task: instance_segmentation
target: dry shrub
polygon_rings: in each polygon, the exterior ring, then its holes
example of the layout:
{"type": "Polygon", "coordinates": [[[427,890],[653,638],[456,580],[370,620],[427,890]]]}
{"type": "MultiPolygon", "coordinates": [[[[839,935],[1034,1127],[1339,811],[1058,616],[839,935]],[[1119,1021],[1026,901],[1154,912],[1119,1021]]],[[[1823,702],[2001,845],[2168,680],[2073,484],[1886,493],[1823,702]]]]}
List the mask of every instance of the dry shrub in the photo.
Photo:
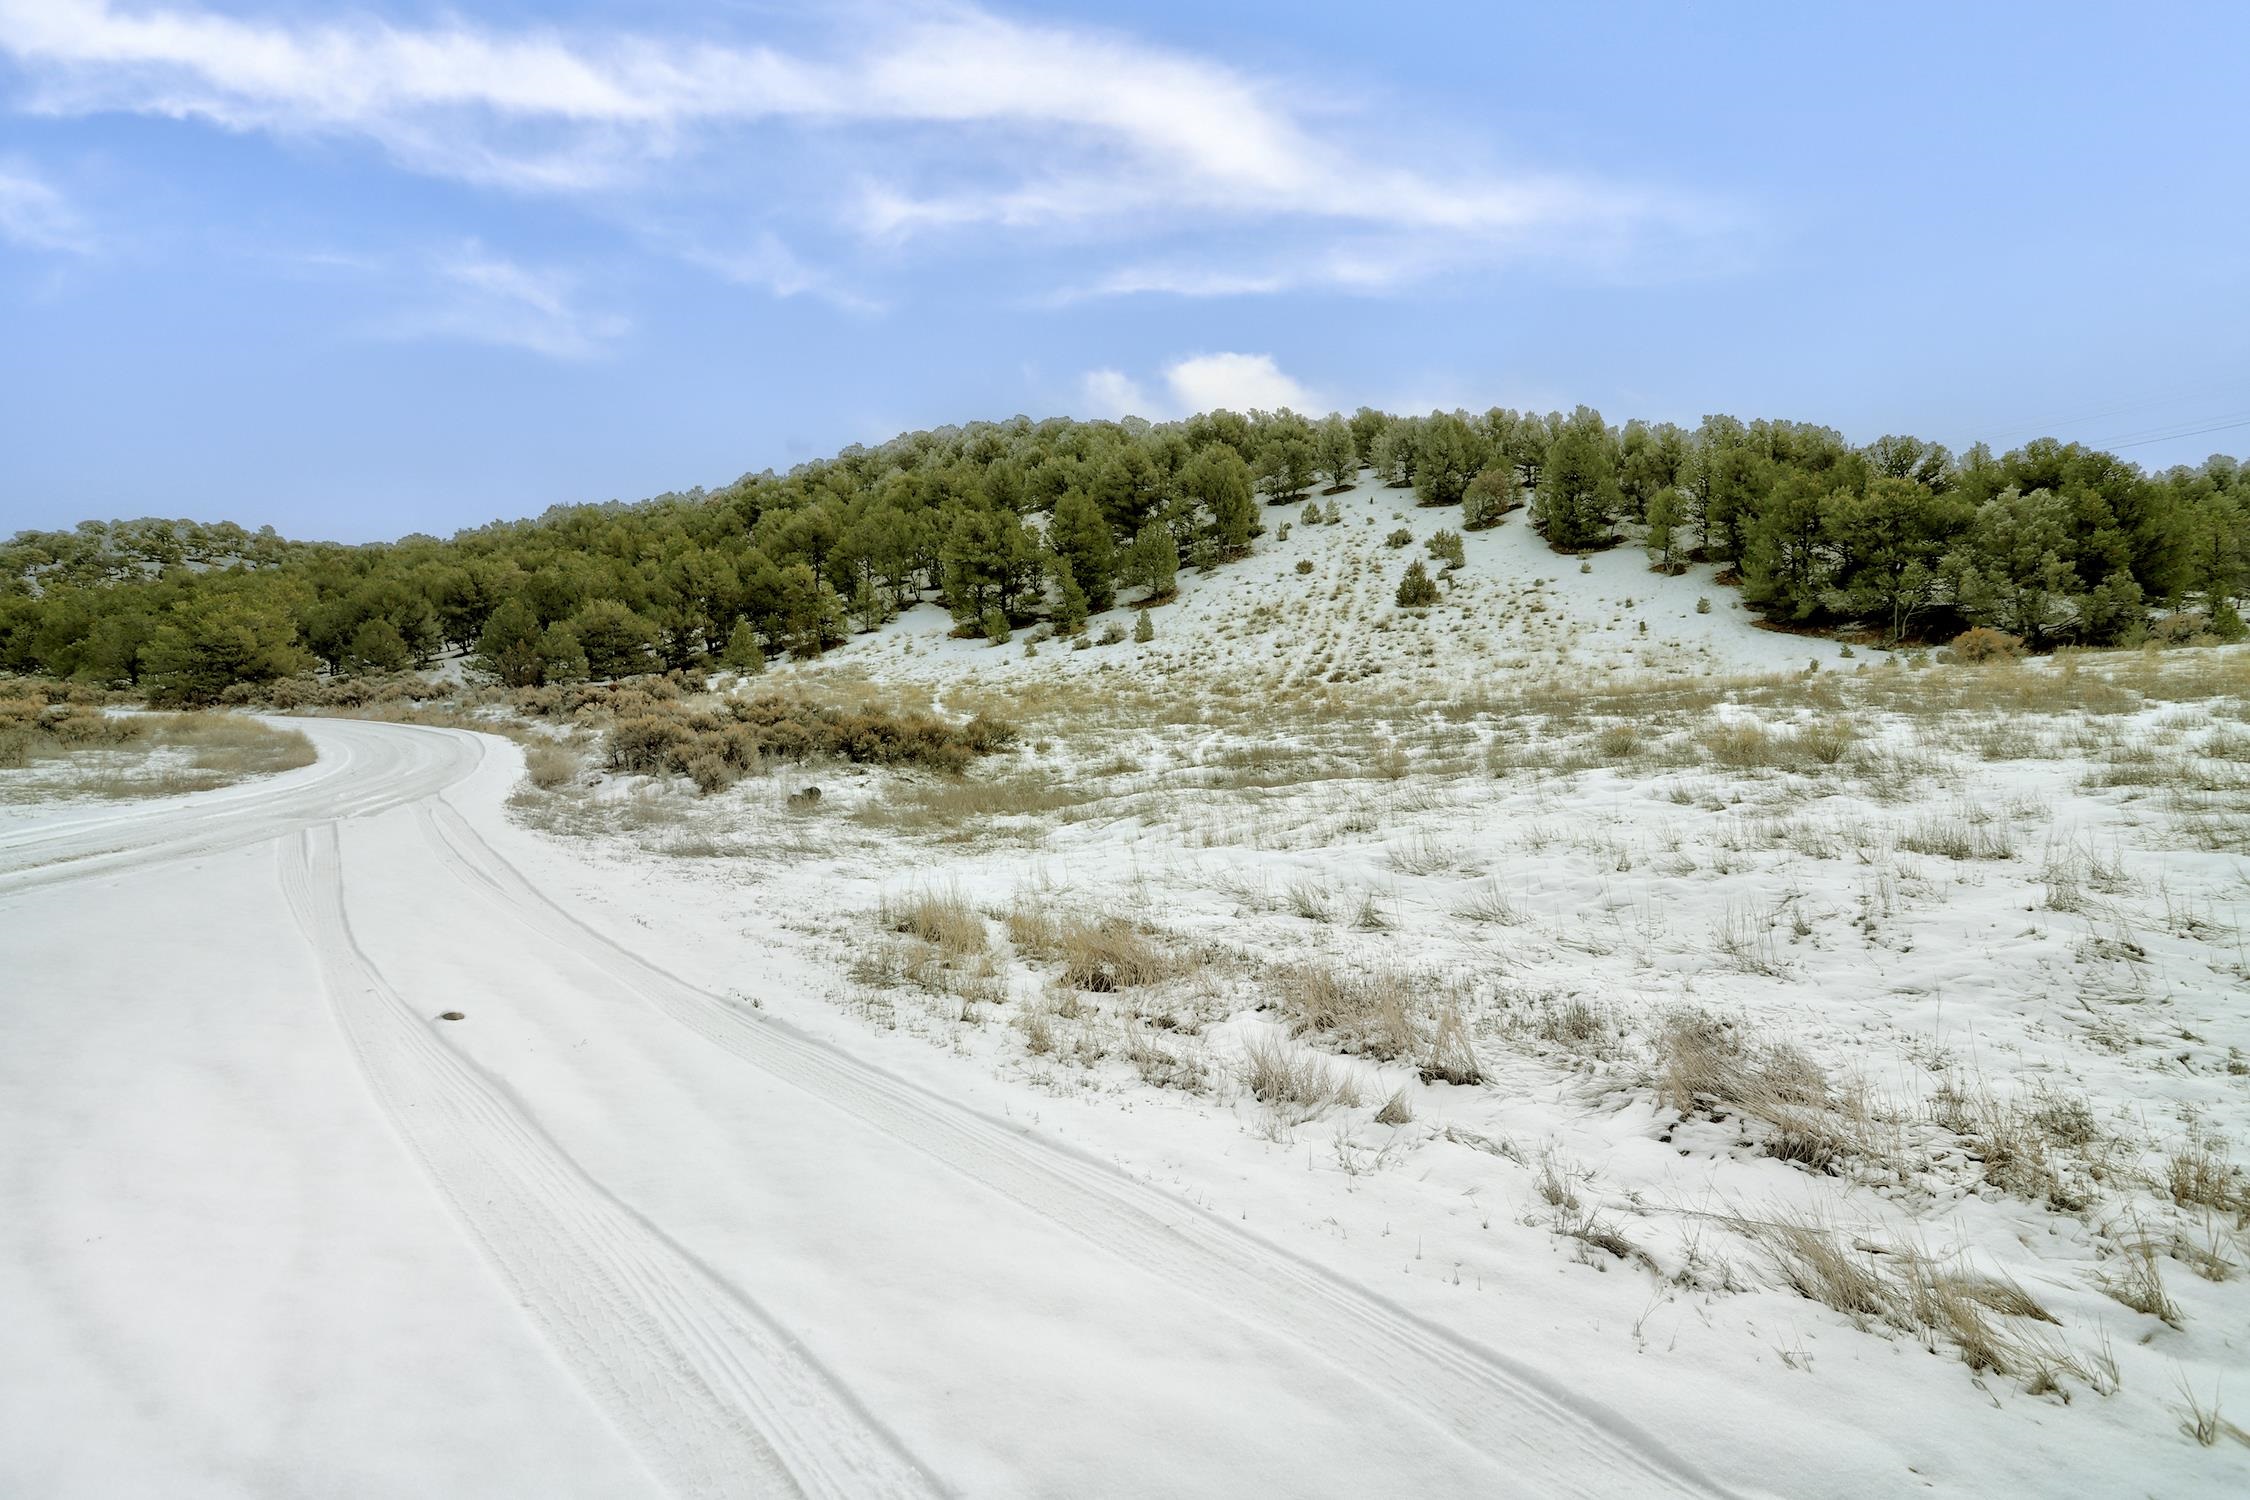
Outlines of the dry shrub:
{"type": "Polygon", "coordinates": [[[1864,1329],[1885,1318],[1894,1306],[1893,1291],[1872,1253],[1846,1241],[1827,1225],[1810,1220],[1735,1221],[1731,1225],[1766,1250],[1785,1286],[1799,1295],[1838,1311],[1864,1329]]]}
{"type": "Polygon", "coordinates": [[[1951,652],[1957,661],[1972,663],[2012,660],[2025,654],[2022,638],[1988,627],[1979,626],[1963,632],[1950,643],[1951,652]]]}
{"type": "Polygon", "coordinates": [[[1568,1159],[1551,1146],[1540,1152],[1534,1182],[1535,1192],[1552,1209],[1551,1222],[1555,1232],[1601,1250],[1621,1260],[1642,1254],[1580,1194],[1578,1186],[1592,1182],[1592,1170],[1568,1159]]]}
{"type": "Polygon", "coordinates": [[[528,746],[525,753],[527,776],[533,786],[546,791],[551,791],[575,781],[581,767],[581,757],[573,747],[557,743],[547,743],[528,746]]]}
{"type": "Polygon", "coordinates": [[[179,713],[145,716],[147,739],[154,743],[188,750],[191,772],[213,773],[213,786],[242,776],[267,774],[312,764],[318,756],[312,744],[301,732],[227,713],[179,713]]]}
{"type": "Polygon", "coordinates": [[[1338,1050],[1388,1061],[1414,1058],[1424,1080],[1473,1085],[1484,1076],[1456,1001],[1449,997],[1436,1009],[1427,998],[1433,982],[1390,968],[1360,974],[1314,963],[1276,967],[1266,977],[1269,995],[1296,1033],[1319,1035],[1338,1050]]]}
{"type": "Polygon", "coordinates": [[[611,729],[605,742],[606,764],[612,772],[655,775],[682,768],[695,743],[696,733],[689,725],[669,716],[647,714],[620,721],[611,729]]]}
{"type": "Polygon", "coordinates": [[[1014,730],[983,714],[955,724],[923,711],[840,705],[776,693],[704,707],[650,693],[641,679],[632,684],[562,691],[551,705],[582,717],[596,709],[611,716],[606,755],[612,770],[637,774],[688,774],[705,793],[724,788],[769,760],[799,761],[828,756],[862,764],[921,767],[955,774],[976,758],[1013,744],[1014,730]]]}
{"type": "Polygon", "coordinates": [[[19,766],[30,759],[77,749],[123,744],[140,738],[149,728],[149,716],[115,716],[104,713],[98,703],[67,695],[57,697],[29,683],[11,683],[0,689],[0,731],[16,746],[19,766]]]}
{"type": "Polygon", "coordinates": [[[217,701],[221,706],[242,707],[263,706],[285,711],[359,710],[394,705],[412,705],[455,696],[456,686],[405,673],[371,677],[352,676],[323,678],[305,677],[282,678],[260,683],[235,682],[221,691],[217,701]]]}

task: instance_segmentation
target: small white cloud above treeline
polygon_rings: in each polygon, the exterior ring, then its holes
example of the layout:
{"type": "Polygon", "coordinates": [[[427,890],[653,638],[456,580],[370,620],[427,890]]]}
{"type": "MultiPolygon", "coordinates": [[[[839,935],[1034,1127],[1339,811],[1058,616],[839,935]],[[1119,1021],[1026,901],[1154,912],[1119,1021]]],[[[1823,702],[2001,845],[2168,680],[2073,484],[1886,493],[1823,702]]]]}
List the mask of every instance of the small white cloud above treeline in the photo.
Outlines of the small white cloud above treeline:
{"type": "Polygon", "coordinates": [[[1083,416],[1114,419],[1130,415],[1165,421],[1219,408],[1241,412],[1287,408],[1305,413],[1325,410],[1320,396],[1280,368],[1271,353],[1216,352],[1178,359],[1161,371],[1162,395],[1152,395],[1139,381],[1116,369],[1103,368],[1088,372],[1081,381],[1079,406],[1083,416]]]}

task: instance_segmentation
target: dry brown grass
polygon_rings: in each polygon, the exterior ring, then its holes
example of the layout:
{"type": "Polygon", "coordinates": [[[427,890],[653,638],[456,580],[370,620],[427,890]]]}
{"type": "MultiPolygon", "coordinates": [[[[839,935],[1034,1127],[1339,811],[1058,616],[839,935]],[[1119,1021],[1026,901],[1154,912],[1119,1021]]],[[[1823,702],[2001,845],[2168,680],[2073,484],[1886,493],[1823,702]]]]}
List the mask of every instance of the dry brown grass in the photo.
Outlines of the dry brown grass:
{"type": "Polygon", "coordinates": [[[880,799],[865,804],[853,812],[854,821],[878,830],[961,839],[1015,829],[1037,833],[1037,827],[1021,830],[1021,824],[1081,805],[1091,794],[1037,771],[997,777],[897,782],[880,799]]]}
{"type": "Polygon", "coordinates": [[[1483,1082],[1484,1074],[1458,1004],[1448,1001],[1439,1009],[1428,1047],[1420,1066],[1420,1074],[1425,1081],[1467,1086],[1483,1082]]]}
{"type": "Polygon", "coordinates": [[[1899,834],[1897,842],[1901,849],[1957,861],[2007,860],[2016,856],[2012,831],[2007,823],[1981,808],[1965,806],[1943,814],[1931,814],[1918,819],[1899,834]]]}
{"type": "Polygon", "coordinates": [[[2182,1370],[2177,1377],[2177,1387],[2181,1393],[2181,1430],[2203,1447],[2214,1447],[2222,1435],[2246,1446],[2250,1446],[2250,1432],[2224,1418],[2221,1403],[2224,1386],[2216,1386],[2207,1404],[2182,1370]]]}
{"type": "Polygon", "coordinates": [[[1190,1039],[1167,1039],[1139,1025],[1129,1025],[1125,1030],[1124,1050],[1126,1058],[1144,1082],[1154,1087],[1174,1089],[1189,1093],[1200,1093],[1208,1086],[1208,1067],[1198,1043],[1190,1039]]]}
{"type": "Polygon", "coordinates": [[[1654,1088],[1661,1102],[1685,1115],[1697,1111],[1738,1116],[1765,1126],[1761,1146],[1771,1155],[1823,1172],[1838,1170],[1849,1159],[1883,1156],[1865,1100],[1855,1091],[1839,1090],[1811,1058],[1790,1043],[1749,1041],[1740,1025],[1705,1012],[1684,1008],[1666,1015],[1655,1034],[1654,1088]]]}
{"type": "Polygon", "coordinates": [[[1320,1034],[1338,1049],[1393,1061],[1413,1054],[1421,1044],[1421,1032],[1413,1017],[1417,981],[1402,971],[1384,968],[1361,973],[1312,962],[1278,966],[1266,975],[1266,992],[1297,1031],[1320,1034]]]}
{"type": "Polygon", "coordinates": [[[2199,1132],[2183,1146],[2169,1154],[2165,1164],[2163,1185],[2175,1203],[2183,1207],[2202,1207],[2250,1222],[2250,1175],[2224,1157],[2217,1143],[2199,1132]]]}
{"type": "Polygon", "coordinates": [[[1948,1077],[1931,1095],[1930,1119],[1957,1136],[1987,1182],[2002,1191],[2068,1214],[2081,1211],[2094,1201],[2102,1186],[2124,1171],[2118,1144],[2101,1130],[2086,1100],[2041,1086],[2003,1100],[1980,1080],[1948,1077]]]}
{"type": "Polygon", "coordinates": [[[1117,917],[1094,919],[1069,918],[1057,925],[1053,949],[1062,962],[1062,981],[1073,988],[1094,993],[1104,993],[1161,983],[1186,970],[1182,957],[1157,940],[1157,935],[1117,917]]]}
{"type": "Polygon", "coordinates": [[[1521,924],[1526,916],[1495,879],[1487,878],[1477,886],[1454,912],[1461,920],[1488,925],[1513,926],[1521,924]]]}
{"type": "Polygon", "coordinates": [[[1883,1247],[1863,1235],[1846,1235],[1817,1217],[1783,1215],[1764,1219],[1731,1217],[1728,1224],[1764,1250],[1782,1286],[1841,1313],[1865,1331],[1891,1330],[1921,1337],[1932,1350],[1949,1345],[1972,1370],[2016,1378],[2032,1394],[2069,1394],[2060,1382],[2066,1377],[2079,1379],[2098,1391],[2114,1389],[2114,1368],[2105,1357],[2075,1354],[2039,1325],[2059,1326],[2059,1321],[2022,1287],[2008,1279],[1954,1266],[1911,1245],[1883,1247]]]}
{"type": "Polygon", "coordinates": [[[1735,720],[1712,726],[1696,738],[1706,762],[1734,770],[1773,769],[1806,772],[1834,766],[1845,760],[1856,738],[1848,725],[1838,719],[1824,718],[1796,727],[1770,729],[1758,722],[1735,720]]]}
{"type": "Polygon", "coordinates": [[[2097,1279],[2104,1292],[2129,1309],[2156,1318],[2176,1328],[2182,1326],[2182,1311],[2165,1289],[2161,1266],[2164,1251],[2136,1221],[2128,1231],[2112,1236],[2117,1258],[2114,1267],[2099,1273],[2097,1279]]]}
{"type": "Polygon", "coordinates": [[[1255,1099],[1277,1107],[1290,1107],[1310,1116],[1332,1107],[1355,1107],[1361,1102],[1357,1083],[1347,1071],[1328,1060],[1272,1035],[1253,1039],[1244,1049],[1243,1082],[1255,1099]]]}
{"type": "Polygon", "coordinates": [[[883,924],[893,931],[912,936],[933,947],[949,961],[985,951],[989,936],[984,918],[975,911],[958,891],[923,891],[884,902],[880,913],[883,924]]]}
{"type": "Polygon", "coordinates": [[[12,787],[0,782],[0,798],[41,800],[56,797],[141,798],[204,791],[312,764],[317,752],[304,734],[229,711],[195,711],[112,715],[81,701],[53,705],[13,699],[0,705],[0,769],[48,768],[12,787]]]}
{"type": "Polygon", "coordinates": [[[1264,994],[1298,1034],[1314,1036],[1335,1050],[1390,1061],[1413,1060],[1425,1080],[1467,1085],[1481,1081],[1483,1073],[1456,997],[1444,991],[1437,979],[1386,967],[1361,972],[1312,962],[1273,967],[1264,977],[1264,994]]]}

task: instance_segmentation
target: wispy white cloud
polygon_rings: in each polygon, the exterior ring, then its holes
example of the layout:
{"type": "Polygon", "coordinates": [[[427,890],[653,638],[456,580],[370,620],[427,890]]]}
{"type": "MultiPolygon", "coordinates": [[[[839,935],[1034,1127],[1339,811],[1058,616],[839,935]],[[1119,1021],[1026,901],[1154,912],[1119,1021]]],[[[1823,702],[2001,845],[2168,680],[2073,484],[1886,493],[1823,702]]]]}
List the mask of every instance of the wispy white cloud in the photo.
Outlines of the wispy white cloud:
{"type": "Polygon", "coordinates": [[[881,311],[881,303],[847,288],[829,273],[806,264],[776,233],[761,229],[739,249],[716,249],[698,240],[682,240],[673,245],[678,257],[737,284],[758,287],[780,298],[809,295],[855,312],[871,313],[881,311]]]}
{"type": "Polygon", "coordinates": [[[1113,419],[1130,415],[1162,421],[1220,408],[1237,411],[1290,409],[1306,413],[1325,410],[1320,396],[1281,369],[1270,353],[1217,352],[1180,358],[1161,370],[1162,396],[1154,396],[1136,379],[1111,367],[1088,371],[1080,381],[1078,415],[1113,419]]]}
{"type": "Polygon", "coordinates": [[[630,330],[629,321],[616,314],[586,309],[578,301],[574,276],[564,271],[527,267],[472,242],[429,263],[426,282],[406,309],[379,322],[369,330],[379,337],[400,340],[448,339],[512,347],[555,359],[576,361],[596,357],[630,330]]]}
{"type": "MultiPolygon", "coordinates": [[[[32,82],[27,107],[64,115],[112,109],[208,121],[232,130],[367,139],[410,170],[530,191],[641,196],[698,190],[742,203],[748,175],[787,171],[788,150],[735,150],[741,131],[788,128],[819,144],[823,168],[851,167],[809,193],[841,232],[893,250],[922,236],[1037,231],[1129,256],[1133,245],[1173,241],[1163,258],[1132,258],[1065,294],[1245,295],[1317,285],[1382,291],[1448,268],[1527,253],[1611,252],[1722,229],[1707,205],[1592,179],[1479,169],[1453,154],[1439,172],[1415,144],[1352,133],[1350,117],[1308,118],[1278,80],[1105,29],[1018,21],[964,5],[902,8],[796,48],[537,28],[235,17],[184,4],[120,5],[107,0],[0,0],[0,48],[32,82]],[[1280,220],[1298,224],[1287,259],[1241,254],[1210,235],[1280,220]]],[[[812,276],[754,238],[748,251],[695,257],[716,272],[784,294],[843,294],[832,275],[812,276]]]]}
{"type": "Polygon", "coordinates": [[[91,254],[95,247],[93,236],[76,210],[60,192],[29,167],[0,158],[0,241],[39,251],[78,255],[91,254]]]}

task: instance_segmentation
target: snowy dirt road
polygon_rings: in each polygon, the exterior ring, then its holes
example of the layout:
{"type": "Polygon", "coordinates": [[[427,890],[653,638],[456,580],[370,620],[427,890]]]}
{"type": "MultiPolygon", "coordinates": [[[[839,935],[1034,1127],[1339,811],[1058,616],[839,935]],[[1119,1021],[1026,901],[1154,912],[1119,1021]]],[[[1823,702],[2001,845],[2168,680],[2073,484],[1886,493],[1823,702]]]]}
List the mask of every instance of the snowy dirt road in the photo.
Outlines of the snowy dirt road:
{"type": "MultiPolygon", "coordinates": [[[[952,1102],[740,1001],[698,988],[543,885],[501,806],[519,762],[507,743],[451,730],[306,720],[320,763],[271,781],[166,803],[18,821],[0,832],[0,1120],[0,1308],[0,1493],[50,1495],[1714,1495],[1734,1492],[1690,1471],[1590,1388],[1569,1390],[1250,1233],[1023,1127],[952,1102]]],[[[743,991],[757,995],[756,946],[745,944],[743,991]]]]}

